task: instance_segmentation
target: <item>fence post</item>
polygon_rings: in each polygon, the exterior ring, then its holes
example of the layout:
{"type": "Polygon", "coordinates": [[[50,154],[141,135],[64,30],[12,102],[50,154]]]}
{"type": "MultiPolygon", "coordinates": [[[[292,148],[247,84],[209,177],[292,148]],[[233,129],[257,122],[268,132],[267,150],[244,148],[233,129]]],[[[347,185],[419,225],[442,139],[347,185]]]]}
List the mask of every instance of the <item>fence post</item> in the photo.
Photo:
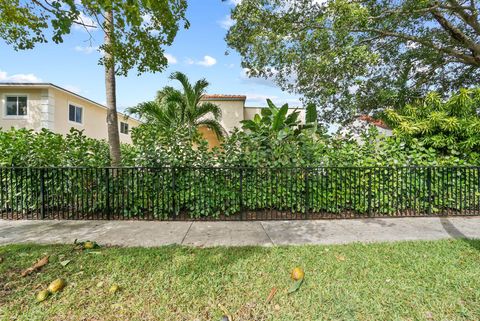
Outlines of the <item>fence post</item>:
{"type": "MultiPolygon", "coordinates": [[[[477,179],[478,183],[477,188],[479,195],[480,193],[480,167],[477,167],[477,179]]],[[[480,198],[476,198],[478,203],[477,204],[477,213],[474,213],[474,215],[480,215],[480,198]]]]}
{"type": "Polygon", "coordinates": [[[172,198],[173,216],[173,220],[176,220],[176,204],[175,199],[176,177],[176,168],[174,167],[172,167],[172,198]]]}
{"type": "Polygon", "coordinates": [[[245,218],[245,214],[243,200],[243,169],[241,166],[240,171],[240,181],[239,192],[240,212],[240,216],[243,221],[245,218]]]}
{"type": "Polygon", "coordinates": [[[308,183],[309,169],[307,166],[304,171],[304,175],[305,193],[305,218],[308,219],[309,209],[309,188],[308,183]]]}
{"type": "Polygon", "coordinates": [[[432,211],[432,197],[431,192],[432,194],[431,183],[431,176],[432,168],[430,167],[428,167],[427,176],[427,192],[428,198],[427,196],[428,202],[428,215],[431,215],[432,211]]]}
{"type": "Polygon", "coordinates": [[[46,169],[42,168],[40,170],[40,195],[41,203],[40,214],[42,221],[45,217],[45,178],[44,176],[45,170],[46,169]]]}
{"type": "Polygon", "coordinates": [[[372,174],[371,172],[368,176],[368,215],[371,216],[371,211],[372,203],[371,205],[372,197],[372,189],[371,178],[374,172],[374,170],[372,167],[372,174]]]}
{"type": "Polygon", "coordinates": [[[105,178],[106,182],[106,214],[107,220],[110,220],[111,218],[110,198],[110,177],[109,168],[105,168],[105,172],[106,176],[105,178]]]}

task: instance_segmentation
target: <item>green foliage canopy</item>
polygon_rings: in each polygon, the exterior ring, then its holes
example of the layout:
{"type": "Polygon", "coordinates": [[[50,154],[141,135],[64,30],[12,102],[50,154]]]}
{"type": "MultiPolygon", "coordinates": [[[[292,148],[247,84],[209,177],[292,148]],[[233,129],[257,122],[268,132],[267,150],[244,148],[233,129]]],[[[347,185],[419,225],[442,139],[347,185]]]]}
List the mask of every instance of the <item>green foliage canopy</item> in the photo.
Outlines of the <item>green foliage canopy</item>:
{"type": "Polygon", "coordinates": [[[384,112],[387,120],[394,129],[394,135],[410,143],[415,138],[423,143],[428,147],[432,147],[444,153],[455,155],[462,153],[466,154],[473,153],[480,153],[480,89],[463,89],[446,100],[442,99],[439,93],[435,92],[431,92],[424,98],[407,105],[403,108],[399,110],[395,110],[389,109],[384,112]]]}
{"type": "Polygon", "coordinates": [[[357,114],[387,107],[399,108],[435,88],[445,93],[476,84],[480,75],[480,22],[478,17],[479,1],[461,0],[409,0],[393,1],[363,0],[359,1],[341,0],[322,1],[302,0],[289,1],[279,0],[244,0],[232,11],[232,19],[236,22],[230,29],[226,38],[229,46],[239,52],[242,57],[242,63],[250,76],[273,78],[282,88],[303,94],[306,101],[321,107],[321,120],[328,122],[345,120],[357,114]]]}
{"type": "Polygon", "coordinates": [[[82,27],[89,33],[96,29],[105,30],[104,21],[104,12],[113,11],[115,15],[111,45],[101,45],[98,49],[113,56],[115,61],[106,61],[104,54],[98,63],[107,65],[115,63],[116,73],[120,75],[127,75],[129,70],[136,68],[139,73],[162,71],[168,63],[164,53],[164,46],[171,45],[179,29],[182,22],[184,27],[188,28],[189,24],[185,17],[185,13],[187,6],[187,0],[175,0],[153,1],[148,0],[132,1],[108,0],[34,0],[30,1],[18,0],[0,0],[0,37],[17,50],[32,49],[36,43],[47,43],[50,37],[54,43],[62,43],[65,35],[70,33],[72,27],[76,25],[82,27]]]}

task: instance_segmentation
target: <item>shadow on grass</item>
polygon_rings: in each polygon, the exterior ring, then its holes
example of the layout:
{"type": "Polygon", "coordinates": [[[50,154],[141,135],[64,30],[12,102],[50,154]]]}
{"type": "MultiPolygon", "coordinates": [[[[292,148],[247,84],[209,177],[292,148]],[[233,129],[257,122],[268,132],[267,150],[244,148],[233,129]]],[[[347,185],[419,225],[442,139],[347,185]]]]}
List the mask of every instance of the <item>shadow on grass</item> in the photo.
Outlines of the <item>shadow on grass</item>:
{"type": "Polygon", "coordinates": [[[460,239],[476,250],[480,252],[480,240],[476,239],[473,239],[469,238],[464,234],[447,218],[440,218],[440,221],[444,229],[451,237],[456,239],[460,239]]]}

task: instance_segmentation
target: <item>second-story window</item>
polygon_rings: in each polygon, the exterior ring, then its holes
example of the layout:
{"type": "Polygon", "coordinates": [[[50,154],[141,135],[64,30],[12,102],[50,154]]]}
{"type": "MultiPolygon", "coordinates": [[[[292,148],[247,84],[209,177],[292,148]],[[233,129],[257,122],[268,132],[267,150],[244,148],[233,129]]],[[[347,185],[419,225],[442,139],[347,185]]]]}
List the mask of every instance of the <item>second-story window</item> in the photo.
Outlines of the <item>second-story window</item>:
{"type": "Polygon", "coordinates": [[[83,108],[78,106],[72,105],[74,104],[69,104],[69,121],[81,124],[83,123],[82,117],[83,112],[83,108]]]}
{"type": "Polygon", "coordinates": [[[6,96],[6,111],[5,115],[8,116],[26,116],[27,114],[27,96],[15,96],[11,95],[13,96],[6,96]]]}
{"type": "Polygon", "coordinates": [[[120,132],[123,134],[129,134],[129,127],[128,123],[120,122],[120,132]]]}

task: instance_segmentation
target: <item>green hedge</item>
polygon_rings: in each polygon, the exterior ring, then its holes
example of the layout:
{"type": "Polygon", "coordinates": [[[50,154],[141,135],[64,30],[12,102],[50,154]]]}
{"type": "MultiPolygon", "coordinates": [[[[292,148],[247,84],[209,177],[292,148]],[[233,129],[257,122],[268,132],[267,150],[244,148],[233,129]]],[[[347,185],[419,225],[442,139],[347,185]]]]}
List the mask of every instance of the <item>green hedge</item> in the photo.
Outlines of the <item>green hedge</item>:
{"type": "Polygon", "coordinates": [[[238,218],[238,213],[251,218],[252,213],[262,213],[259,218],[273,218],[312,215],[316,217],[324,217],[350,215],[360,216],[377,215],[388,216],[399,215],[480,214],[480,167],[342,167],[304,168],[214,168],[190,168],[125,168],[121,169],[89,168],[1,168],[0,173],[0,210],[2,218],[44,218],[86,219],[171,219],[175,216],[179,218],[238,218]]]}

